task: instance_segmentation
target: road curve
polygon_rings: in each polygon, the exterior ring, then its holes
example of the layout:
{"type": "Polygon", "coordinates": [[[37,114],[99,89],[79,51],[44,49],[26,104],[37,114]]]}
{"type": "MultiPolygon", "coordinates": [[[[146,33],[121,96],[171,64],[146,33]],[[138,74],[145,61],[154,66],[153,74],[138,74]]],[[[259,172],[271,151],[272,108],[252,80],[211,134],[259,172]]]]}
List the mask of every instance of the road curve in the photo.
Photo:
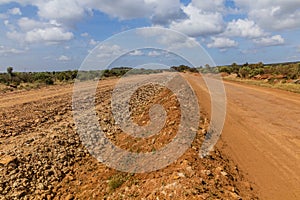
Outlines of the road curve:
{"type": "MultiPolygon", "coordinates": [[[[242,170],[248,179],[254,183],[254,188],[258,191],[259,195],[262,199],[278,200],[287,199],[300,199],[300,108],[300,95],[279,90],[241,84],[240,83],[224,82],[226,90],[227,100],[227,111],[225,123],[221,138],[218,143],[218,148],[225,154],[233,159],[242,170]]],[[[202,106],[209,114],[210,102],[207,90],[199,76],[193,75],[184,75],[196,92],[202,106]]]]}

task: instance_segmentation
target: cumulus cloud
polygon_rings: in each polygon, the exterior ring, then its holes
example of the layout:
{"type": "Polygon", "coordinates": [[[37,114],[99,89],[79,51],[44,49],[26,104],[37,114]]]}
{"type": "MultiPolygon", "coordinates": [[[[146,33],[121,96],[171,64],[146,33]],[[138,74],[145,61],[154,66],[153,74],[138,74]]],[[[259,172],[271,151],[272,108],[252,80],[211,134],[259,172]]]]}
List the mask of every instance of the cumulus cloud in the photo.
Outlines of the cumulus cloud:
{"type": "Polygon", "coordinates": [[[55,44],[60,42],[65,41],[71,40],[74,36],[73,33],[65,31],[61,28],[57,27],[49,27],[44,29],[42,28],[37,28],[27,32],[23,33],[18,32],[16,31],[8,32],[7,35],[8,38],[22,42],[35,43],[44,42],[47,44],[55,44]]]}
{"type": "Polygon", "coordinates": [[[33,42],[42,42],[55,43],[63,41],[67,41],[72,39],[74,35],[72,34],[74,33],[64,31],[64,30],[58,27],[50,27],[52,28],[39,29],[35,29],[26,33],[25,41],[32,43],[33,42]]]}
{"type": "Polygon", "coordinates": [[[235,0],[236,5],[243,9],[247,13],[249,17],[255,21],[262,27],[269,30],[276,30],[295,29],[300,27],[300,9],[299,11],[300,4],[300,0],[279,0],[275,1],[271,0],[235,0]]]}
{"type": "Polygon", "coordinates": [[[196,37],[206,35],[213,34],[217,34],[222,32],[224,27],[223,17],[222,17],[221,13],[215,12],[206,12],[190,4],[188,6],[184,7],[183,6],[183,10],[189,18],[182,20],[178,21],[174,21],[170,24],[170,28],[179,31],[188,35],[192,37],[196,37]]]}
{"type": "MultiPolygon", "coordinates": [[[[0,5],[13,2],[19,3],[21,6],[28,5],[37,7],[37,15],[32,19],[25,17],[13,20],[9,19],[10,15],[23,15],[21,9],[16,7],[8,10],[5,14],[0,14],[0,18],[9,20],[3,21],[6,23],[7,35],[8,38],[29,43],[37,43],[56,44],[60,42],[71,40],[74,36],[72,31],[77,22],[81,20],[88,15],[93,15],[93,12],[98,11],[105,13],[111,17],[121,20],[125,20],[139,18],[147,18],[152,22],[153,26],[158,25],[176,30],[186,34],[192,38],[179,37],[175,35],[168,35],[162,34],[157,37],[160,43],[167,46],[170,49],[193,47],[199,43],[193,38],[204,36],[212,36],[212,42],[207,45],[210,48],[225,48],[234,47],[239,44],[230,37],[241,37],[250,39],[255,43],[261,45],[268,46],[284,44],[284,39],[279,35],[272,36],[270,31],[279,30],[291,29],[300,27],[300,1],[296,0],[279,0],[275,1],[269,0],[234,0],[235,6],[243,15],[248,16],[244,19],[236,19],[231,21],[226,24],[224,20],[229,8],[225,4],[226,0],[216,0],[208,1],[192,0],[187,5],[183,5],[179,0],[103,0],[99,1],[89,0],[67,0],[63,1],[57,0],[46,1],[38,0],[0,0],[0,5]]],[[[98,42],[90,38],[88,33],[82,33],[81,37],[89,37],[89,45],[96,45],[98,42]]]]}
{"type": "Polygon", "coordinates": [[[121,19],[121,20],[139,18],[148,18],[152,19],[155,24],[163,24],[167,23],[171,20],[175,20],[178,18],[184,17],[184,14],[181,9],[181,5],[179,0],[121,0],[117,1],[105,0],[100,1],[88,1],[87,6],[95,10],[99,10],[113,17],[121,19]]]}
{"type": "Polygon", "coordinates": [[[113,45],[103,44],[99,46],[98,45],[97,49],[93,50],[96,52],[92,52],[99,58],[105,59],[109,58],[113,58],[114,56],[118,56],[124,54],[122,53],[126,53],[126,50],[121,48],[119,45],[113,45]]]}
{"type": "Polygon", "coordinates": [[[210,43],[206,46],[209,48],[218,48],[223,49],[230,48],[238,46],[238,43],[235,41],[228,38],[220,37],[212,37],[212,43],[210,43]]]}
{"type": "Polygon", "coordinates": [[[30,19],[26,17],[23,17],[17,20],[17,26],[15,27],[8,23],[7,27],[13,27],[8,29],[11,31],[8,31],[6,35],[10,39],[18,41],[18,42],[37,43],[39,42],[49,44],[55,44],[60,42],[67,41],[73,39],[74,36],[72,32],[66,30],[58,23],[54,20],[51,20],[47,22],[38,21],[33,19],[30,19]]]}
{"type": "Polygon", "coordinates": [[[74,0],[63,0],[65,1],[57,0],[54,0],[50,1],[37,1],[39,2],[35,4],[38,8],[38,15],[43,18],[46,19],[53,19],[67,24],[72,23],[72,24],[76,21],[82,19],[85,13],[85,7],[82,6],[82,1],[74,0]]]}
{"type": "Polygon", "coordinates": [[[231,36],[229,37],[234,37],[239,36],[237,37],[256,38],[261,37],[266,35],[266,34],[254,21],[247,19],[237,19],[239,20],[234,20],[228,23],[227,27],[224,33],[224,35],[231,36]]]}
{"type": "Polygon", "coordinates": [[[93,39],[92,38],[89,42],[90,45],[94,46],[98,44],[99,42],[93,39]]]}
{"type": "Polygon", "coordinates": [[[261,46],[275,46],[284,44],[285,42],[284,38],[280,35],[274,35],[276,36],[265,37],[257,39],[252,40],[257,44],[261,46]]]}
{"type": "Polygon", "coordinates": [[[47,24],[42,22],[27,18],[28,17],[24,17],[18,20],[18,25],[22,31],[28,31],[38,28],[43,28],[47,26],[47,24]]]}
{"type": "Polygon", "coordinates": [[[67,62],[65,61],[69,61],[72,59],[70,57],[63,55],[62,55],[57,59],[60,61],[67,62]]]}
{"type": "Polygon", "coordinates": [[[206,1],[192,0],[191,3],[191,4],[199,9],[203,10],[204,11],[214,12],[219,11],[224,11],[225,9],[225,0],[214,0],[206,1]]]}
{"type": "Polygon", "coordinates": [[[165,1],[157,0],[145,0],[145,2],[149,5],[154,8],[153,10],[153,14],[151,15],[151,19],[153,24],[165,25],[170,24],[172,21],[176,21],[188,18],[186,14],[181,7],[180,1],[178,0],[163,0],[165,1]]]}
{"type": "Polygon", "coordinates": [[[151,29],[146,28],[142,29],[139,29],[136,33],[146,38],[151,37],[156,38],[158,43],[162,45],[166,48],[170,50],[185,48],[192,48],[198,46],[199,46],[199,44],[195,38],[189,37],[181,34],[175,31],[174,30],[174,34],[170,34],[170,31],[165,31],[167,30],[159,28],[151,29]]]}

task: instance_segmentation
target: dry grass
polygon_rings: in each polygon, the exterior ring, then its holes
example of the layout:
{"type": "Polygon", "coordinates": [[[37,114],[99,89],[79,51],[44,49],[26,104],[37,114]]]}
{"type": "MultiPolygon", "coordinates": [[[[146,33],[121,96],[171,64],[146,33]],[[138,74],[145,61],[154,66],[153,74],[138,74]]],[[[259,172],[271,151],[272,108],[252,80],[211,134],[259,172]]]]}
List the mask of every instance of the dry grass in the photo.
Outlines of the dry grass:
{"type": "Polygon", "coordinates": [[[264,87],[271,88],[279,89],[296,93],[300,93],[300,84],[288,83],[269,83],[264,81],[258,80],[244,79],[234,78],[224,77],[224,80],[232,81],[242,83],[264,87]]]}

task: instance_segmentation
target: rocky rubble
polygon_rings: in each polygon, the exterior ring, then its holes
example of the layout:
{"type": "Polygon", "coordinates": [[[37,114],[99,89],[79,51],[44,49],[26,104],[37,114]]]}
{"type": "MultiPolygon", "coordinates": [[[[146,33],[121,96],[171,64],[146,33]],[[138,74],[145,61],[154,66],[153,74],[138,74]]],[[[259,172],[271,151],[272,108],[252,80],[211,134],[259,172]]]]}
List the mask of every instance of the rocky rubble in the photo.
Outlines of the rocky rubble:
{"type": "MultiPolygon", "coordinates": [[[[251,184],[245,180],[236,166],[216,149],[211,155],[203,159],[199,159],[198,152],[205,135],[208,124],[208,119],[201,118],[197,135],[193,143],[186,153],[166,168],[151,173],[133,174],[116,171],[99,162],[89,154],[87,149],[82,145],[80,137],[76,133],[76,127],[72,118],[71,101],[71,91],[69,94],[28,103],[11,108],[1,109],[0,121],[0,199],[133,199],[258,199],[255,195],[251,184]]],[[[96,108],[99,119],[99,124],[103,127],[106,137],[116,145],[127,151],[138,152],[150,152],[158,150],[171,141],[174,137],[178,128],[180,113],[180,106],[174,95],[160,86],[148,85],[135,92],[130,101],[132,112],[132,118],[135,123],[142,125],[149,123],[149,109],[154,104],[162,104],[167,112],[166,126],[156,135],[143,139],[137,139],[123,132],[114,120],[111,111],[110,100],[113,83],[108,87],[98,87],[96,99],[96,108]]]]}

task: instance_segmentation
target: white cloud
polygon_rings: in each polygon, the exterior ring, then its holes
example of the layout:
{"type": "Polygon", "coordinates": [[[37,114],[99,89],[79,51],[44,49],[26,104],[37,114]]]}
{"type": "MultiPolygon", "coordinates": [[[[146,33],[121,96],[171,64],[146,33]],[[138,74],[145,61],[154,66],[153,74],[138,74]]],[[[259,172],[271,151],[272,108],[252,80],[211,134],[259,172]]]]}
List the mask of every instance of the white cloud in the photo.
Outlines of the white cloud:
{"type": "Polygon", "coordinates": [[[89,33],[85,32],[86,33],[82,33],[81,36],[84,37],[88,37],[89,35],[89,33]]]}
{"type": "Polygon", "coordinates": [[[74,36],[73,33],[64,31],[62,28],[56,27],[50,27],[52,28],[39,29],[35,29],[26,33],[25,40],[27,42],[31,43],[40,42],[55,43],[63,41],[67,41],[73,39],[74,36]]]}
{"type": "Polygon", "coordinates": [[[60,61],[67,62],[65,61],[69,61],[72,59],[70,57],[63,55],[62,55],[57,59],[60,61]]]}
{"type": "Polygon", "coordinates": [[[167,46],[169,50],[185,48],[193,48],[199,46],[199,44],[196,40],[195,38],[187,37],[182,35],[176,34],[167,35],[169,34],[163,34],[165,35],[162,35],[159,42],[167,46]]]}
{"type": "Polygon", "coordinates": [[[188,6],[184,7],[183,8],[184,13],[185,12],[188,17],[189,18],[179,21],[174,21],[170,24],[170,28],[179,31],[188,35],[192,37],[196,37],[205,35],[222,33],[224,26],[223,18],[221,14],[216,12],[205,12],[200,9],[195,7],[190,4],[188,6]]]}
{"type": "Polygon", "coordinates": [[[145,54],[141,51],[139,50],[135,50],[131,52],[130,51],[129,55],[134,56],[141,56],[145,54]]]}
{"type": "MultiPolygon", "coordinates": [[[[42,19],[47,20],[51,19],[68,26],[72,25],[81,20],[88,14],[92,15],[93,12],[97,10],[105,13],[110,16],[123,20],[137,18],[150,18],[154,24],[161,24],[165,25],[173,23],[172,26],[178,30],[191,30],[185,32],[191,35],[201,35],[207,33],[221,32],[223,21],[222,16],[229,8],[225,6],[225,0],[216,0],[208,1],[192,0],[188,6],[182,6],[179,0],[124,0],[120,1],[103,0],[99,1],[89,0],[53,0],[49,1],[35,0],[1,0],[0,4],[16,2],[22,5],[29,5],[36,6],[38,10],[38,14],[42,19]],[[181,24],[185,28],[180,28],[181,24]]],[[[247,15],[249,19],[255,21],[258,25],[264,29],[281,30],[288,28],[300,28],[300,14],[299,10],[300,4],[300,0],[234,0],[235,5],[247,15]]],[[[13,8],[10,12],[18,15],[22,13],[20,8],[13,8]]],[[[0,18],[7,17],[1,14],[0,18]]]]}
{"type": "Polygon", "coordinates": [[[95,1],[90,1],[86,4],[91,8],[102,11],[110,16],[121,19],[121,20],[137,18],[151,18],[155,24],[160,24],[167,23],[171,19],[175,20],[178,18],[182,18],[183,13],[181,9],[181,5],[179,0],[123,0],[118,2],[109,0],[95,1]]]}
{"type": "Polygon", "coordinates": [[[277,1],[271,0],[235,0],[236,5],[240,7],[247,13],[249,17],[255,21],[262,27],[269,30],[278,30],[295,29],[300,27],[300,9],[299,11],[300,5],[300,0],[275,0],[277,1]]]}
{"type": "Polygon", "coordinates": [[[10,31],[12,32],[7,32],[6,35],[9,39],[14,40],[19,42],[24,41],[24,39],[25,35],[16,31],[10,31]]]}
{"type": "Polygon", "coordinates": [[[186,14],[184,12],[181,7],[181,4],[179,0],[145,0],[146,6],[152,9],[151,19],[154,24],[166,25],[171,23],[173,21],[178,21],[178,20],[187,18],[186,14]]]}
{"type": "Polygon", "coordinates": [[[261,38],[252,40],[257,44],[261,46],[275,46],[284,44],[285,42],[284,37],[283,39],[281,35],[274,35],[276,36],[266,37],[261,38]]]}
{"type": "Polygon", "coordinates": [[[162,55],[160,52],[156,51],[150,51],[148,54],[148,56],[153,57],[157,57],[162,55]]]}
{"type": "Polygon", "coordinates": [[[38,1],[34,4],[38,7],[38,15],[43,18],[46,19],[53,19],[57,21],[66,23],[67,24],[71,23],[72,24],[76,21],[82,19],[85,13],[85,9],[87,9],[83,6],[84,2],[85,1],[73,0],[63,0],[65,1],[57,0],[54,0],[50,1],[38,1]]]}
{"type": "Polygon", "coordinates": [[[10,54],[20,54],[25,52],[24,50],[14,49],[16,48],[11,48],[3,46],[0,46],[0,55],[2,55],[6,56],[10,54]]]}
{"type": "Polygon", "coordinates": [[[16,29],[15,25],[13,24],[8,20],[4,20],[3,22],[5,26],[5,28],[6,26],[8,30],[12,31],[16,29]]]}
{"type": "Polygon", "coordinates": [[[16,8],[13,8],[9,10],[8,11],[9,14],[14,15],[22,15],[22,13],[20,9],[21,8],[14,7],[16,8]]]}
{"type": "Polygon", "coordinates": [[[9,25],[9,20],[4,20],[4,25],[7,26],[9,25]]]}
{"type": "Polygon", "coordinates": [[[17,26],[15,27],[7,22],[6,24],[10,31],[8,31],[6,35],[10,39],[15,40],[19,42],[35,43],[42,42],[40,43],[52,44],[70,40],[74,37],[73,33],[68,31],[61,27],[61,24],[57,23],[55,20],[51,20],[47,22],[43,22],[32,19],[30,19],[26,17],[23,17],[18,20],[17,21],[17,26]]]}
{"type": "Polygon", "coordinates": [[[237,37],[235,36],[241,37],[252,38],[256,38],[261,37],[266,35],[266,34],[254,21],[246,19],[237,19],[239,20],[234,20],[228,23],[227,27],[224,33],[224,35],[232,37],[237,37]]]}
{"type": "Polygon", "coordinates": [[[27,18],[28,17],[24,17],[18,20],[18,25],[22,31],[28,31],[38,28],[43,28],[49,25],[49,24],[44,23],[42,22],[27,18]]]}
{"type": "Polygon", "coordinates": [[[99,42],[93,39],[92,38],[89,42],[90,45],[94,46],[98,44],[99,42]]]}
{"type": "Polygon", "coordinates": [[[66,32],[59,28],[55,27],[51,28],[41,29],[35,29],[26,33],[20,33],[15,31],[9,32],[7,33],[7,37],[10,39],[22,42],[35,43],[41,42],[45,42],[48,44],[52,44],[59,43],[59,42],[71,40],[73,38],[73,34],[70,32],[66,32]]]}
{"type": "Polygon", "coordinates": [[[137,34],[147,38],[150,37],[156,38],[158,43],[162,45],[163,45],[162,48],[166,48],[170,50],[185,48],[192,48],[198,46],[199,46],[199,44],[195,38],[192,38],[179,33],[175,31],[172,34],[172,30],[168,29],[160,28],[159,27],[155,28],[151,27],[153,28],[145,28],[137,30],[137,34]]]}
{"type": "Polygon", "coordinates": [[[218,48],[223,49],[230,48],[238,46],[238,43],[235,41],[228,38],[220,37],[212,37],[213,42],[208,44],[207,47],[210,48],[218,48]]]}
{"type": "Polygon", "coordinates": [[[123,54],[126,53],[126,50],[122,49],[120,46],[116,45],[113,45],[103,44],[99,46],[94,50],[93,54],[97,55],[98,58],[106,59],[109,58],[113,58],[114,56],[118,56],[123,54]]]}
{"type": "Polygon", "coordinates": [[[211,11],[209,12],[224,11],[225,9],[225,1],[223,0],[212,0],[208,1],[200,0],[192,0],[191,3],[194,6],[203,11],[211,11]]]}

